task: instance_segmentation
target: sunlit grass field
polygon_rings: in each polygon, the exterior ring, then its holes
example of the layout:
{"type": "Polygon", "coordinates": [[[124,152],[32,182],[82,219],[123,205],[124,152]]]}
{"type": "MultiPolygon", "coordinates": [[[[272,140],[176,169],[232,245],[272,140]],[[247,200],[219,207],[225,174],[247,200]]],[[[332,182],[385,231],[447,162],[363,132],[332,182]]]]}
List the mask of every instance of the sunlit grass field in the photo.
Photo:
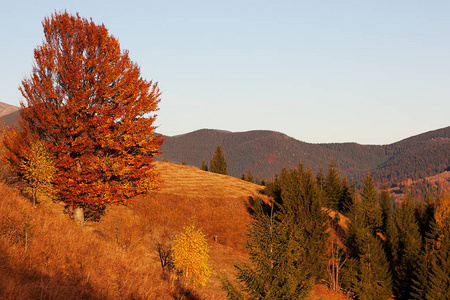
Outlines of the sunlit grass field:
{"type": "MultiPolygon", "coordinates": [[[[179,299],[184,295],[184,299],[227,299],[218,280],[220,274],[232,279],[235,273],[234,264],[238,261],[249,262],[244,246],[246,229],[251,220],[249,207],[253,199],[260,196],[265,201],[271,201],[260,192],[264,187],[235,178],[203,171],[197,168],[162,162],[154,164],[163,181],[159,189],[145,196],[138,197],[129,205],[109,208],[99,222],[88,221],[83,230],[65,213],[62,205],[54,203],[41,204],[34,208],[30,201],[22,196],[18,188],[0,182],[0,299],[179,299]],[[166,270],[162,270],[157,249],[158,244],[169,245],[172,239],[187,225],[194,223],[204,233],[210,248],[210,264],[212,272],[206,286],[186,287],[170,280],[166,270]]],[[[308,299],[346,299],[329,291],[325,285],[318,285],[308,299]]]]}

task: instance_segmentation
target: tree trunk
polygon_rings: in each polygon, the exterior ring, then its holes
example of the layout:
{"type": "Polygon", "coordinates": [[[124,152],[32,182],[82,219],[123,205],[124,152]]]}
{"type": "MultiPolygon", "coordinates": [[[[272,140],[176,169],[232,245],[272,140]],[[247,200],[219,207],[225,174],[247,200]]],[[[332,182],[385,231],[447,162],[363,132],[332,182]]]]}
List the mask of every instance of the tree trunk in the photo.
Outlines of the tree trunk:
{"type": "Polygon", "coordinates": [[[84,223],[84,211],[82,207],[78,207],[74,209],[74,219],[77,224],[83,229],[84,223]]]}

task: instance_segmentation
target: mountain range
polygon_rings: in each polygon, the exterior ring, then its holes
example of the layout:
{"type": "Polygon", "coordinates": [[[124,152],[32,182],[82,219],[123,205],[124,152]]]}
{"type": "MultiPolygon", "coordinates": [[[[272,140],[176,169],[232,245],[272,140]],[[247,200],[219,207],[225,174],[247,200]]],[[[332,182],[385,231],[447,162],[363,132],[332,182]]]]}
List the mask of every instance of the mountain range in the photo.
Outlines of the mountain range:
{"type": "MultiPolygon", "coordinates": [[[[208,164],[217,146],[221,144],[228,166],[228,172],[231,176],[239,177],[251,170],[253,176],[263,180],[272,178],[280,172],[282,168],[295,166],[300,163],[316,172],[322,169],[325,173],[333,160],[341,174],[358,183],[369,171],[377,182],[396,183],[409,179],[416,180],[435,175],[450,170],[450,126],[410,137],[388,145],[363,145],[355,143],[323,143],[317,144],[300,141],[279,132],[264,130],[258,130],[243,132],[234,132],[210,129],[202,129],[181,135],[171,136],[163,136],[165,140],[161,148],[162,154],[154,158],[158,161],[167,160],[174,163],[180,163],[184,162],[189,165],[200,167],[203,160],[208,164]]],[[[0,102],[0,122],[6,125],[17,124],[17,119],[19,115],[18,107],[0,102]]]]}
{"type": "Polygon", "coordinates": [[[355,143],[328,143],[316,144],[299,141],[280,132],[259,130],[243,132],[232,132],[220,130],[204,129],[176,136],[165,136],[165,140],[161,148],[162,155],[157,156],[155,160],[166,160],[176,163],[181,163],[201,167],[202,161],[209,162],[217,146],[221,145],[227,162],[229,175],[239,177],[250,170],[254,176],[263,179],[269,179],[279,173],[282,168],[295,166],[300,163],[316,172],[322,168],[325,173],[333,160],[336,164],[340,174],[359,183],[368,172],[379,182],[394,183],[408,178],[415,180],[438,174],[450,169],[450,126],[410,137],[389,145],[362,145],[355,143]]]}

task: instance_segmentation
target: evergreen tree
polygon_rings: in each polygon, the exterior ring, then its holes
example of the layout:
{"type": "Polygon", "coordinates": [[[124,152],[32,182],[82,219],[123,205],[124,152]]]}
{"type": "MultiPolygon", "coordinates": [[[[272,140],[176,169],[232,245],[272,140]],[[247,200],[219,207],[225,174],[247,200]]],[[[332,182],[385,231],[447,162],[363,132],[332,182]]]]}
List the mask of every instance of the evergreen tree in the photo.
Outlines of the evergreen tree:
{"type": "Polygon", "coordinates": [[[338,210],[339,205],[339,201],[341,197],[342,189],[341,179],[337,170],[336,164],[333,159],[329,166],[329,169],[326,176],[325,186],[324,187],[326,198],[327,207],[328,207],[334,210],[338,210]]]}
{"type": "MultiPolygon", "coordinates": [[[[265,186],[264,193],[273,199],[275,203],[282,203],[281,194],[281,189],[280,176],[276,175],[273,180],[269,181],[267,181],[265,186]]],[[[284,172],[285,168],[283,168],[281,172],[284,172]]]]}
{"type": "Polygon", "coordinates": [[[415,214],[417,221],[419,225],[420,232],[423,238],[428,237],[429,239],[429,235],[433,233],[436,225],[435,215],[437,206],[438,199],[434,197],[427,196],[424,201],[419,202],[415,207],[415,214]]]}
{"type": "Polygon", "coordinates": [[[237,278],[242,284],[241,290],[237,289],[226,279],[222,278],[222,284],[230,299],[303,299],[309,292],[313,284],[313,280],[309,275],[307,267],[302,263],[306,258],[306,250],[303,244],[304,238],[301,228],[292,228],[292,217],[281,213],[276,216],[273,209],[269,212],[264,211],[261,201],[257,201],[254,208],[256,221],[251,224],[247,237],[247,247],[250,251],[250,258],[253,264],[254,269],[242,263],[235,266],[238,272],[237,278]]]}
{"type": "Polygon", "coordinates": [[[243,173],[242,177],[242,181],[243,180],[253,183],[254,182],[254,178],[252,173],[251,170],[249,170],[245,173],[243,173]]]}
{"type": "Polygon", "coordinates": [[[346,239],[346,244],[351,258],[352,257],[357,257],[362,250],[359,248],[363,244],[364,236],[364,231],[361,229],[367,228],[367,227],[363,213],[363,207],[361,201],[355,201],[354,205],[351,208],[349,212],[349,220],[346,239]]]}
{"type": "Polygon", "coordinates": [[[436,243],[439,239],[439,226],[436,224],[435,215],[436,202],[434,198],[427,197],[425,201],[417,205],[415,211],[416,218],[418,222],[423,241],[422,245],[422,249],[419,255],[419,260],[416,264],[416,267],[412,276],[411,299],[425,299],[427,294],[427,290],[430,285],[430,273],[431,263],[436,253],[436,243]]]}
{"type": "Polygon", "coordinates": [[[325,278],[327,241],[329,236],[326,212],[322,208],[322,194],[317,186],[316,179],[311,171],[305,171],[301,164],[297,169],[289,170],[283,169],[279,177],[267,192],[274,195],[275,202],[270,213],[265,212],[260,201],[255,207],[255,219],[250,228],[247,238],[250,255],[254,268],[241,264],[237,265],[238,274],[237,279],[243,284],[241,289],[235,288],[229,281],[222,279],[223,285],[230,299],[244,299],[244,295],[250,299],[301,299],[305,297],[316,280],[320,278],[325,278]]]}
{"type": "Polygon", "coordinates": [[[316,175],[317,187],[318,185],[319,190],[324,191],[326,178],[325,177],[322,166],[320,168],[317,174],[316,175]]]}
{"type": "Polygon", "coordinates": [[[349,213],[349,225],[346,244],[349,252],[350,259],[346,264],[344,269],[345,273],[343,277],[342,284],[343,288],[352,292],[356,299],[387,299],[391,296],[392,290],[392,280],[387,261],[386,256],[378,239],[372,235],[372,231],[366,224],[365,218],[363,214],[363,207],[361,202],[356,202],[349,213]]]}
{"type": "Polygon", "coordinates": [[[427,287],[429,286],[429,271],[431,262],[432,254],[432,249],[426,246],[425,249],[422,250],[415,268],[411,278],[412,284],[410,294],[410,299],[419,300],[425,299],[427,291],[427,287]]]}
{"type": "Polygon", "coordinates": [[[395,274],[394,272],[395,270],[399,255],[399,244],[398,229],[395,220],[395,215],[390,215],[392,216],[388,217],[386,228],[386,241],[384,245],[386,256],[388,260],[390,267],[391,272],[394,276],[395,274]]]}
{"type": "Polygon", "coordinates": [[[381,232],[384,234],[386,234],[388,223],[388,219],[391,217],[392,213],[391,199],[387,186],[384,186],[382,191],[380,195],[380,203],[381,215],[382,219],[381,232]]]}
{"type": "Polygon", "coordinates": [[[210,170],[211,172],[225,175],[228,175],[227,169],[227,165],[225,157],[223,153],[222,148],[220,145],[218,145],[212,158],[211,157],[210,166],[210,170]]]}
{"type": "Polygon", "coordinates": [[[316,179],[311,170],[306,171],[301,163],[297,168],[289,171],[285,170],[282,172],[280,180],[281,184],[281,196],[284,214],[291,216],[295,226],[301,228],[304,233],[306,238],[304,246],[307,251],[307,259],[302,263],[307,266],[310,271],[312,276],[316,278],[324,278],[326,271],[326,242],[328,239],[328,217],[322,206],[323,201],[322,194],[317,186],[316,179]]]}
{"type": "Polygon", "coordinates": [[[357,257],[357,274],[356,279],[353,285],[353,291],[355,294],[357,299],[363,300],[382,299],[387,299],[391,297],[392,291],[392,280],[385,254],[379,241],[368,230],[362,235],[363,239],[361,241],[360,252],[357,257]]]}
{"type": "Polygon", "coordinates": [[[349,212],[354,204],[356,197],[356,192],[354,184],[349,183],[347,178],[345,176],[342,182],[341,197],[340,197],[338,205],[338,209],[340,213],[346,214],[349,212]]]}
{"type": "Polygon", "coordinates": [[[431,300],[442,299],[446,300],[450,299],[450,195],[446,194],[441,194],[438,199],[434,217],[435,222],[433,228],[434,229],[433,233],[434,241],[433,248],[435,252],[431,260],[429,268],[427,290],[425,300],[431,300]]]}
{"type": "Polygon", "coordinates": [[[408,192],[396,212],[396,222],[398,233],[398,245],[399,249],[398,254],[398,263],[397,261],[398,270],[396,274],[394,290],[398,299],[409,299],[412,286],[412,275],[417,267],[422,244],[422,238],[419,231],[419,226],[415,217],[415,210],[411,194],[408,192]]]}
{"type": "Polygon", "coordinates": [[[363,188],[361,192],[361,196],[362,204],[363,211],[362,212],[364,216],[366,226],[370,228],[371,232],[374,234],[380,230],[382,223],[382,218],[381,211],[377,203],[377,190],[373,179],[369,173],[368,173],[363,183],[363,188]]]}
{"type": "Polygon", "coordinates": [[[203,159],[202,161],[201,170],[208,171],[208,167],[206,161],[203,159]]]}
{"type": "Polygon", "coordinates": [[[438,243],[438,248],[436,253],[431,261],[428,281],[428,285],[425,300],[450,300],[450,231],[448,227],[439,238],[438,243]]]}

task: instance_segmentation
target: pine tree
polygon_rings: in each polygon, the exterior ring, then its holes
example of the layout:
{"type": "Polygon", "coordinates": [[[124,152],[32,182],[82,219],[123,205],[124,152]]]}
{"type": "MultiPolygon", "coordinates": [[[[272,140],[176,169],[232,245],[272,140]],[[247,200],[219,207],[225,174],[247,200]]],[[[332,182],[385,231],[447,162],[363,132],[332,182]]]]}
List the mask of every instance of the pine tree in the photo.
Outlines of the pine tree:
{"type": "Polygon", "coordinates": [[[339,206],[339,200],[341,199],[342,189],[342,185],[341,180],[339,174],[337,170],[336,164],[333,159],[329,166],[329,169],[327,173],[326,178],[324,189],[326,197],[327,207],[328,207],[334,210],[338,210],[339,206]]]}
{"type": "Polygon", "coordinates": [[[347,231],[346,242],[350,256],[356,258],[361,251],[359,248],[362,244],[363,237],[363,233],[362,229],[367,227],[365,221],[362,204],[360,201],[355,201],[349,212],[349,222],[347,231]]]}
{"type": "Polygon", "coordinates": [[[395,215],[391,215],[387,220],[386,231],[385,236],[386,234],[386,241],[384,244],[385,253],[389,263],[391,273],[395,276],[396,265],[399,259],[399,235],[397,226],[395,220],[395,215]]]}
{"type": "Polygon", "coordinates": [[[398,263],[397,261],[398,270],[395,277],[395,292],[398,299],[409,299],[411,290],[413,284],[412,279],[412,275],[417,266],[422,245],[422,238],[419,230],[419,226],[415,217],[415,210],[412,197],[410,193],[406,193],[405,197],[396,212],[396,223],[398,230],[398,245],[399,249],[398,254],[398,263]]]}
{"type": "Polygon", "coordinates": [[[317,182],[311,171],[305,171],[301,164],[297,169],[291,170],[283,169],[280,175],[270,189],[276,197],[270,213],[264,210],[260,201],[255,207],[255,222],[251,225],[247,238],[250,255],[254,268],[241,264],[237,265],[238,273],[237,277],[243,286],[241,293],[227,281],[223,280],[225,289],[231,299],[242,299],[245,295],[250,299],[301,299],[305,297],[316,280],[325,278],[327,242],[329,237],[326,212],[322,208],[322,194],[317,186],[317,182]]]}
{"type": "Polygon", "coordinates": [[[202,161],[201,170],[206,171],[208,171],[208,167],[205,160],[203,159],[202,161]]]}
{"type": "Polygon", "coordinates": [[[439,299],[450,300],[450,194],[441,194],[438,199],[434,217],[435,223],[433,227],[434,231],[433,232],[434,241],[433,248],[435,251],[430,263],[428,277],[428,284],[425,299],[428,300],[435,300],[439,299]]]}
{"type": "Polygon", "coordinates": [[[212,158],[211,157],[210,166],[210,170],[211,172],[225,175],[228,175],[227,169],[227,165],[225,157],[223,153],[222,148],[220,145],[218,145],[212,158]]]}
{"type": "Polygon", "coordinates": [[[436,222],[436,211],[435,213],[436,205],[436,200],[433,198],[427,197],[425,201],[420,203],[416,206],[415,214],[419,225],[423,241],[422,249],[419,256],[416,266],[412,275],[412,283],[410,295],[411,295],[411,299],[418,299],[416,300],[426,299],[427,290],[430,285],[430,274],[431,264],[436,255],[436,243],[439,239],[439,226],[436,222]]]}
{"type": "Polygon", "coordinates": [[[363,300],[382,299],[387,299],[391,297],[392,291],[392,280],[385,254],[379,241],[367,230],[362,236],[361,245],[359,246],[360,252],[357,257],[357,276],[352,289],[355,294],[357,299],[363,300]]]}
{"type": "Polygon", "coordinates": [[[308,266],[312,276],[316,278],[325,278],[327,265],[325,261],[326,257],[326,242],[329,236],[328,232],[328,217],[322,206],[323,201],[322,194],[317,186],[316,179],[311,170],[305,170],[303,165],[299,164],[297,168],[289,171],[285,170],[280,176],[281,188],[281,196],[284,213],[293,217],[294,224],[303,230],[307,239],[304,246],[307,250],[307,259],[302,263],[308,266]]]}
{"type": "Polygon", "coordinates": [[[245,173],[243,173],[242,177],[242,181],[243,180],[253,183],[254,183],[254,178],[252,173],[251,170],[249,170],[245,173]]]}
{"type": "Polygon", "coordinates": [[[386,234],[388,224],[388,220],[392,215],[392,210],[391,199],[387,186],[384,186],[382,191],[380,195],[380,199],[379,204],[380,202],[381,215],[382,219],[381,232],[384,234],[386,234]]]}
{"type": "Polygon", "coordinates": [[[339,200],[338,209],[340,213],[346,214],[350,211],[355,201],[356,197],[356,192],[354,184],[349,183],[347,178],[345,176],[342,181],[342,185],[341,196],[339,200]]]}
{"type": "Polygon", "coordinates": [[[410,294],[410,299],[419,300],[425,299],[427,291],[427,287],[430,285],[429,280],[429,272],[432,256],[433,258],[432,249],[426,245],[424,250],[422,250],[419,257],[419,261],[418,261],[411,277],[411,282],[412,282],[410,294]]]}
{"type": "Polygon", "coordinates": [[[287,215],[274,213],[273,206],[270,212],[264,210],[260,199],[254,205],[255,220],[250,227],[247,236],[247,247],[250,252],[250,258],[254,267],[252,268],[242,263],[236,265],[238,273],[237,278],[242,284],[241,290],[237,289],[226,279],[222,278],[222,284],[230,299],[303,299],[309,292],[312,287],[313,280],[309,275],[307,268],[302,262],[305,260],[306,250],[303,244],[304,239],[302,231],[297,228],[292,227],[292,218],[287,215]]]}
{"type": "Polygon", "coordinates": [[[374,234],[380,230],[382,223],[382,218],[381,211],[377,203],[377,190],[373,179],[369,173],[368,173],[363,183],[363,188],[361,192],[361,196],[362,204],[363,211],[362,212],[364,216],[366,226],[369,227],[373,234],[374,234]]]}
{"type": "Polygon", "coordinates": [[[439,238],[439,246],[438,250],[434,256],[431,261],[428,281],[428,285],[425,300],[450,300],[450,228],[447,228],[439,238]]]}
{"type": "Polygon", "coordinates": [[[356,299],[388,299],[392,293],[392,280],[387,259],[380,242],[373,234],[371,228],[367,226],[365,218],[363,214],[363,206],[361,202],[356,202],[349,213],[349,225],[346,244],[349,252],[350,259],[346,264],[344,269],[345,273],[342,280],[343,288],[351,291],[354,295],[356,299]]]}
{"type": "Polygon", "coordinates": [[[326,179],[324,174],[323,169],[321,166],[320,168],[316,175],[317,187],[318,185],[319,190],[324,191],[325,187],[325,183],[326,179]]]}

